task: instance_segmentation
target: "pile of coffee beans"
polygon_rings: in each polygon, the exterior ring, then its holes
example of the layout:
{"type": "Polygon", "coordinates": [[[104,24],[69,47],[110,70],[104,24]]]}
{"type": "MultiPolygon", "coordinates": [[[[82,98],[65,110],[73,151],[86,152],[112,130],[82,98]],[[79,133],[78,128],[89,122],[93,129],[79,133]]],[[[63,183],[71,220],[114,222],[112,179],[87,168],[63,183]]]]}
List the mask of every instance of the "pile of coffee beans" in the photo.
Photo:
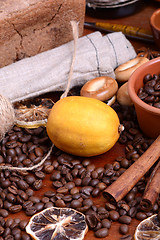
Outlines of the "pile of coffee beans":
{"type": "Polygon", "coordinates": [[[146,74],[146,75],[143,80],[144,85],[143,87],[139,89],[138,93],[138,97],[143,101],[148,104],[152,106],[160,109],[160,75],[155,74],[151,75],[152,74],[146,74]]]}
{"type": "Polygon", "coordinates": [[[51,144],[46,133],[45,128],[41,127],[34,129],[27,129],[14,126],[12,130],[10,130],[2,141],[0,147],[0,163],[4,163],[10,165],[14,167],[21,167],[19,168],[25,167],[32,166],[40,162],[41,160],[48,151],[48,145],[52,145],[51,144]]]}
{"type": "MultiPolygon", "coordinates": [[[[31,239],[25,232],[26,221],[18,219],[12,220],[8,220],[10,214],[15,214],[22,211],[26,214],[26,219],[44,209],[55,206],[58,207],[70,207],[85,214],[87,223],[90,230],[94,231],[95,237],[100,238],[107,237],[112,223],[117,221],[120,225],[119,232],[122,235],[121,240],[131,240],[132,236],[129,233],[129,226],[134,217],[140,221],[157,212],[160,205],[160,198],[149,212],[145,212],[140,208],[140,203],[150,172],[143,177],[141,179],[125,197],[124,199],[115,204],[110,203],[103,200],[101,206],[96,205],[97,198],[103,198],[103,190],[112,183],[135,161],[146,151],[154,140],[146,138],[141,132],[138,126],[135,112],[133,107],[125,107],[115,103],[113,107],[117,113],[121,122],[125,128],[119,139],[119,143],[125,144],[125,156],[120,156],[115,159],[114,163],[107,163],[101,167],[96,167],[90,159],[75,157],[65,153],[55,147],[52,154],[41,167],[33,171],[18,171],[0,170],[0,240],[15,239],[31,239]],[[44,179],[50,182],[50,189],[45,191],[44,179]]],[[[47,152],[50,146],[50,142],[46,133],[45,128],[41,127],[36,129],[24,129],[14,126],[6,135],[0,145],[0,164],[6,164],[21,167],[33,165],[39,162],[47,152]]]]}
{"type": "Polygon", "coordinates": [[[8,218],[6,221],[4,217],[0,216],[0,240],[4,240],[2,239],[9,240],[18,240],[22,239],[23,240],[31,240],[30,236],[25,232],[25,228],[28,222],[29,221],[23,220],[18,219],[20,218],[8,218]]]}

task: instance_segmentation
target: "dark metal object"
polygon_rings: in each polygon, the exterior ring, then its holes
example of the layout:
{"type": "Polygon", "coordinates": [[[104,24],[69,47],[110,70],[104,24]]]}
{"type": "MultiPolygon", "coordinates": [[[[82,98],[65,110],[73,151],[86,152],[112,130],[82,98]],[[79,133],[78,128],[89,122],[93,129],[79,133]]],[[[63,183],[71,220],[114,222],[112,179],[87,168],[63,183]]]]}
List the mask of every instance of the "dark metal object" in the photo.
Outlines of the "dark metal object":
{"type": "Polygon", "coordinates": [[[101,1],[87,0],[86,3],[86,14],[90,15],[90,16],[99,18],[104,19],[110,19],[119,18],[131,15],[136,12],[140,10],[143,5],[143,0],[130,0],[120,3],[115,4],[114,5],[114,1],[112,1],[113,4],[109,4],[106,2],[105,4],[105,1],[101,1]]]}

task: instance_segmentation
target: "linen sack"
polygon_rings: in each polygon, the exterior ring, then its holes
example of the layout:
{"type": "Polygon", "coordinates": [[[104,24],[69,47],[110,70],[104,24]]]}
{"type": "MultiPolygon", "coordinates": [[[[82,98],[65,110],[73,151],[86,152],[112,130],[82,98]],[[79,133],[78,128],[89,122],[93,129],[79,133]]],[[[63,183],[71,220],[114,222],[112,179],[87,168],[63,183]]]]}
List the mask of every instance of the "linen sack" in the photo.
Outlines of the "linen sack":
{"type": "MultiPolygon", "coordinates": [[[[21,100],[34,97],[52,91],[64,91],[67,85],[68,77],[72,61],[73,51],[74,47],[73,46],[74,42],[72,41],[65,44],[32,57],[26,58],[0,69],[0,94],[8,98],[12,103],[21,100]]],[[[72,79],[70,87],[71,88],[75,86],[82,86],[84,83],[93,78],[106,75],[115,78],[114,69],[120,65],[136,56],[136,52],[131,44],[121,32],[112,33],[104,35],[104,36],[98,31],[82,37],[78,39],[76,52],[76,56],[73,71],[72,79]]]]}

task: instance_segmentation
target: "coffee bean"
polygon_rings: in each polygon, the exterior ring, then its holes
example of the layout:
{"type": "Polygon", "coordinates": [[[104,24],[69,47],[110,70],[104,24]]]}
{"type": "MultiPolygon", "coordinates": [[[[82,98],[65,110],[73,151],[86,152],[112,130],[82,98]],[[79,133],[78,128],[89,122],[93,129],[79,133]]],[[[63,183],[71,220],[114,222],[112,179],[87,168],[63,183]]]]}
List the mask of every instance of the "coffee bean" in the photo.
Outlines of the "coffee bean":
{"type": "Polygon", "coordinates": [[[89,197],[88,199],[84,199],[83,201],[83,205],[86,205],[91,207],[92,205],[93,207],[93,202],[89,197]]]}
{"type": "Polygon", "coordinates": [[[86,214],[86,219],[87,225],[88,225],[90,229],[94,229],[97,225],[97,221],[98,222],[96,215],[95,217],[95,214],[86,214]]]}
{"type": "Polygon", "coordinates": [[[93,189],[91,195],[92,193],[92,197],[97,197],[100,193],[100,189],[97,187],[93,189]]]}
{"type": "Polygon", "coordinates": [[[22,210],[22,206],[20,205],[14,205],[10,207],[9,206],[9,211],[12,213],[17,213],[21,211],[22,210]]]}
{"type": "Polygon", "coordinates": [[[4,231],[4,229],[1,225],[0,227],[0,235],[3,235],[4,231]]]}
{"type": "Polygon", "coordinates": [[[40,190],[42,188],[43,184],[43,183],[41,179],[37,180],[33,183],[33,186],[34,190],[40,190]]]}
{"type": "Polygon", "coordinates": [[[33,190],[29,188],[26,190],[26,193],[28,196],[29,197],[33,196],[33,190]]]}
{"type": "Polygon", "coordinates": [[[88,166],[87,164],[86,170],[90,172],[94,171],[95,169],[96,168],[94,164],[89,164],[88,166]]]}
{"type": "Polygon", "coordinates": [[[11,193],[10,192],[7,196],[7,200],[12,203],[15,203],[16,202],[16,198],[15,195],[14,195],[11,193]]]}
{"type": "Polygon", "coordinates": [[[58,181],[55,181],[52,183],[53,187],[58,188],[64,187],[63,186],[62,182],[58,181]]]}
{"type": "Polygon", "coordinates": [[[29,206],[29,208],[33,206],[33,202],[29,200],[29,201],[24,202],[22,206],[24,208],[22,209],[27,209],[29,206]]]}
{"type": "Polygon", "coordinates": [[[18,181],[17,184],[19,188],[23,190],[27,190],[27,189],[29,186],[26,181],[25,181],[21,179],[21,180],[18,181]]]}
{"type": "Polygon", "coordinates": [[[66,202],[71,202],[72,200],[72,195],[64,195],[62,199],[66,202]]]}
{"type": "Polygon", "coordinates": [[[85,186],[81,188],[80,192],[86,194],[87,195],[91,195],[89,194],[93,191],[93,187],[91,186],[85,186]]]}
{"type": "Polygon", "coordinates": [[[44,166],[44,172],[47,174],[49,174],[53,172],[54,167],[51,165],[46,165],[48,166],[44,166]]]}
{"type": "Polygon", "coordinates": [[[91,177],[84,177],[82,180],[82,184],[81,182],[82,186],[88,186],[89,185],[91,181],[91,177]]]}
{"type": "Polygon", "coordinates": [[[125,216],[120,216],[118,220],[119,220],[120,223],[126,224],[130,224],[132,219],[130,216],[129,216],[123,215],[125,216]]]}
{"type": "Polygon", "coordinates": [[[16,186],[12,185],[8,187],[8,191],[11,193],[15,195],[17,195],[17,191],[18,191],[16,186]]]}
{"type": "Polygon", "coordinates": [[[106,228],[102,228],[98,230],[95,232],[95,237],[99,238],[103,238],[108,236],[108,229],[106,228]]]}
{"type": "Polygon", "coordinates": [[[40,202],[40,198],[35,196],[33,196],[29,197],[28,201],[29,200],[34,203],[36,203],[40,202]]]}
{"type": "Polygon", "coordinates": [[[101,224],[102,222],[102,226],[105,228],[108,228],[108,230],[111,226],[111,221],[108,220],[110,219],[102,219],[101,224]]]}
{"type": "Polygon", "coordinates": [[[130,235],[125,235],[121,237],[120,236],[120,240],[132,240],[132,236],[130,235]]]}
{"type": "Polygon", "coordinates": [[[75,187],[71,189],[70,192],[72,195],[79,193],[79,189],[76,187],[75,187]]]}
{"type": "Polygon", "coordinates": [[[49,208],[54,206],[55,205],[51,202],[49,202],[44,205],[44,209],[49,208]]]}
{"type": "Polygon", "coordinates": [[[36,147],[35,149],[35,153],[37,157],[42,157],[44,153],[43,154],[43,149],[39,147],[36,147]]]}
{"type": "Polygon", "coordinates": [[[27,226],[28,222],[27,220],[21,220],[19,224],[21,230],[25,230],[26,226],[27,226]]]}
{"type": "Polygon", "coordinates": [[[65,207],[66,206],[65,202],[61,199],[58,199],[55,203],[56,207],[65,207]]]}
{"type": "Polygon", "coordinates": [[[114,210],[111,210],[109,213],[109,218],[114,221],[117,221],[118,220],[120,216],[118,212],[114,210]]]}
{"type": "Polygon", "coordinates": [[[99,180],[97,179],[93,179],[90,181],[90,185],[93,187],[95,187],[97,184],[98,186],[99,180]]]}
{"type": "Polygon", "coordinates": [[[108,211],[112,210],[116,210],[116,206],[108,202],[105,204],[105,206],[108,211]]]}
{"type": "Polygon", "coordinates": [[[11,184],[11,182],[7,179],[3,179],[5,180],[1,182],[1,186],[4,188],[8,188],[11,184]]]}
{"type": "Polygon", "coordinates": [[[32,207],[28,207],[25,212],[27,216],[31,216],[35,214],[36,213],[36,209],[33,205],[32,207]]]}
{"type": "Polygon", "coordinates": [[[136,215],[136,219],[141,221],[145,219],[146,217],[147,219],[147,215],[143,212],[137,212],[136,215]]]}
{"type": "Polygon", "coordinates": [[[98,173],[95,169],[94,171],[92,171],[91,175],[93,179],[97,179],[98,177],[98,173]]]}
{"type": "MultiPolygon", "coordinates": [[[[11,230],[11,229],[7,227],[6,229],[5,227],[3,234],[3,238],[4,236],[5,240],[8,235],[10,238],[11,230]]],[[[12,239],[13,239],[13,238],[12,237],[12,239]]]]}
{"type": "Polygon", "coordinates": [[[128,210],[128,215],[132,218],[134,218],[135,217],[137,212],[137,208],[135,207],[131,207],[129,211],[128,210]]]}
{"type": "Polygon", "coordinates": [[[10,227],[12,225],[14,220],[12,219],[14,218],[8,218],[5,223],[5,227],[10,227]]]}
{"type": "Polygon", "coordinates": [[[3,201],[4,200],[0,199],[0,209],[3,208],[3,201]]]}
{"type": "Polygon", "coordinates": [[[86,167],[91,164],[91,163],[89,159],[86,159],[82,161],[82,165],[85,167],[86,167]]]}
{"type": "Polygon", "coordinates": [[[37,212],[42,211],[44,206],[44,203],[40,202],[35,204],[34,203],[34,208],[35,208],[37,212]]]}
{"type": "Polygon", "coordinates": [[[100,220],[101,218],[101,220],[107,218],[108,218],[109,214],[109,212],[103,207],[99,207],[97,210],[97,212],[100,220]]]}
{"type": "Polygon", "coordinates": [[[123,234],[124,235],[128,233],[129,229],[129,228],[127,224],[121,224],[119,228],[120,235],[121,234],[123,234]]]}
{"type": "Polygon", "coordinates": [[[55,196],[55,192],[50,190],[46,192],[45,191],[44,196],[45,196],[49,198],[54,197],[55,196]]]}
{"type": "Polygon", "coordinates": [[[35,171],[35,176],[40,179],[44,179],[45,177],[45,173],[41,171],[35,171]]]}
{"type": "Polygon", "coordinates": [[[105,189],[106,189],[107,185],[105,183],[101,182],[99,182],[97,186],[101,192],[102,191],[105,189]]]}
{"type": "Polygon", "coordinates": [[[23,232],[21,236],[22,240],[30,240],[31,239],[29,235],[24,232],[23,232]]]}
{"type": "Polygon", "coordinates": [[[70,190],[75,187],[75,183],[73,182],[69,182],[65,184],[65,187],[69,190],[70,190]]]}
{"type": "Polygon", "coordinates": [[[82,204],[81,201],[77,200],[72,200],[71,204],[71,208],[76,208],[74,209],[79,208],[83,205],[82,204]]]}
{"type": "Polygon", "coordinates": [[[154,204],[153,205],[152,210],[153,212],[157,212],[159,208],[158,204],[156,203],[154,204]]]}
{"type": "Polygon", "coordinates": [[[126,197],[126,201],[128,202],[132,201],[135,197],[135,196],[134,192],[131,192],[127,194],[126,197]]]}
{"type": "Polygon", "coordinates": [[[57,189],[57,193],[67,194],[68,192],[68,188],[66,187],[61,187],[57,189]]]}
{"type": "Polygon", "coordinates": [[[86,169],[83,167],[81,167],[78,171],[78,175],[82,176],[81,177],[81,178],[85,177],[86,173],[86,169]]]}
{"type": "Polygon", "coordinates": [[[8,217],[8,213],[9,214],[7,210],[5,209],[0,209],[0,216],[5,217],[3,218],[8,217]]]}

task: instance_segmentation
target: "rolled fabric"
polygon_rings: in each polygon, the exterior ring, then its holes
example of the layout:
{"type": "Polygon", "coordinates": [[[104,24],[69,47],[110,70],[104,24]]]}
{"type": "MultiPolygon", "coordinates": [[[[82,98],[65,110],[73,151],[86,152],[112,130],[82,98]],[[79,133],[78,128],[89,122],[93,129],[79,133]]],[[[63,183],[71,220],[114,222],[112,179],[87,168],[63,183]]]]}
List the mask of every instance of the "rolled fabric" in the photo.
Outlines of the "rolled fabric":
{"type": "MultiPolygon", "coordinates": [[[[53,91],[64,91],[67,85],[68,77],[72,60],[73,50],[73,41],[72,41],[48,51],[38,54],[35,56],[23,59],[17,62],[4,67],[0,69],[0,94],[8,98],[12,103],[21,100],[41,95],[42,94],[53,91]]],[[[101,76],[109,76],[115,78],[114,69],[120,65],[133,58],[136,57],[136,52],[131,44],[121,32],[111,33],[104,36],[99,32],[95,32],[78,39],[75,62],[73,72],[70,88],[77,86],[81,86],[91,79],[101,76]]]]}

